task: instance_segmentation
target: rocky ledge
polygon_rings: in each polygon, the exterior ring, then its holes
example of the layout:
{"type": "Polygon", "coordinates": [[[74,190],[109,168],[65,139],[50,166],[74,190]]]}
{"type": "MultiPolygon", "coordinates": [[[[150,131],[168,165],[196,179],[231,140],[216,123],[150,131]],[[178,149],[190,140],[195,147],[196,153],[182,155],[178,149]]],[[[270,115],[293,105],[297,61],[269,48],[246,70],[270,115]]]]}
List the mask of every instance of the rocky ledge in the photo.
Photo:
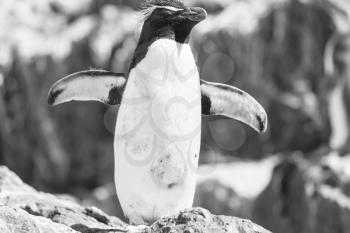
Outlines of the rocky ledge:
{"type": "Polygon", "coordinates": [[[0,167],[0,232],[5,233],[30,233],[35,232],[52,233],[75,232],[87,233],[144,232],[163,232],[172,233],[183,232],[190,233],[195,232],[202,233],[213,232],[218,233],[222,232],[243,233],[268,233],[268,231],[248,220],[233,217],[212,215],[208,210],[200,208],[196,208],[185,210],[175,216],[164,217],[150,226],[140,227],[133,227],[123,222],[117,218],[106,214],[100,210],[94,207],[86,207],[82,206],[73,198],[60,195],[54,195],[36,191],[35,189],[22,182],[18,176],[5,167],[0,167]]]}

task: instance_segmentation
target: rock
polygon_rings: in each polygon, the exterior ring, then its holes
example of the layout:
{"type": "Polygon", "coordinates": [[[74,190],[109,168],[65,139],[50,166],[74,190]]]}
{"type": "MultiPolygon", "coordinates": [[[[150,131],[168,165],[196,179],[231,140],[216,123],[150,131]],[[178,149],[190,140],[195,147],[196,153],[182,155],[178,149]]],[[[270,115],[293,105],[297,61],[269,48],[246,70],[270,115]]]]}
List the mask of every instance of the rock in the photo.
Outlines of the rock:
{"type": "Polygon", "coordinates": [[[0,231],[3,233],[8,233],[19,232],[17,233],[25,232],[29,233],[44,232],[61,233],[78,232],[71,228],[62,224],[58,224],[53,222],[49,219],[37,216],[30,215],[25,211],[19,208],[13,208],[5,206],[0,206],[0,231]]]}
{"type": "Polygon", "coordinates": [[[94,207],[85,207],[80,205],[71,198],[39,192],[33,188],[23,183],[15,174],[5,167],[0,167],[0,232],[6,233],[51,232],[57,233],[70,232],[95,233],[101,232],[108,233],[117,232],[144,233],[170,232],[174,233],[181,232],[201,232],[205,233],[210,232],[221,233],[219,232],[246,233],[268,233],[268,231],[248,220],[233,217],[212,215],[208,210],[200,208],[195,208],[182,211],[177,215],[162,218],[150,226],[138,227],[128,225],[117,218],[106,214],[100,210],[94,207]]]}
{"type": "MultiPolygon", "coordinates": [[[[0,167],[0,206],[6,206],[12,209],[12,211],[7,213],[6,209],[2,210],[1,219],[7,223],[11,223],[11,219],[13,216],[24,217],[26,222],[30,222],[36,228],[43,229],[47,229],[49,223],[39,221],[42,217],[46,219],[82,232],[80,229],[110,229],[119,228],[124,229],[126,225],[116,217],[112,217],[105,214],[96,208],[92,207],[84,207],[66,198],[36,191],[32,188],[22,182],[15,174],[4,167],[0,167]],[[41,217],[38,220],[35,216],[41,217]]],[[[55,229],[53,224],[53,229],[55,229]]]]}
{"type": "MultiPolygon", "coordinates": [[[[265,226],[275,232],[294,233],[318,233],[335,232],[350,233],[350,222],[348,221],[350,216],[350,196],[347,195],[349,180],[343,169],[325,164],[330,160],[316,161],[310,162],[298,156],[291,156],[279,164],[275,169],[269,185],[256,201],[254,206],[252,219],[256,222],[265,226]]],[[[349,167],[349,163],[345,163],[349,158],[338,158],[343,161],[342,167],[349,167]]]]}
{"type": "Polygon", "coordinates": [[[217,216],[210,214],[210,212],[204,209],[200,208],[192,208],[194,209],[182,211],[178,216],[174,217],[166,217],[161,219],[151,226],[151,232],[165,232],[180,233],[201,232],[205,233],[212,232],[219,233],[224,232],[251,233],[266,232],[270,232],[248,220],[241,219],[224,216],[217,216]]]}

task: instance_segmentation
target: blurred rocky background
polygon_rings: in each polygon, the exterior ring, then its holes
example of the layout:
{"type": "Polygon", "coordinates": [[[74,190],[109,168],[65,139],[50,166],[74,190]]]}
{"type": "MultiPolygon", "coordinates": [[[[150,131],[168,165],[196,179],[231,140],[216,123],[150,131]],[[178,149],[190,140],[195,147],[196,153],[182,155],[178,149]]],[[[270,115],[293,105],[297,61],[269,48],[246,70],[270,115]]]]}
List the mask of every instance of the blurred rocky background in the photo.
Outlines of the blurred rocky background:
{"type": "MultiPolygon", "coordinates": [[[[190,5],[202,6],[209,12],[209,18],[197,26],[192,35],[191,41],[203,79],[234,85],[245,90],[261,102],[269,116],[269,128],[266,134],[258,135],[248,127],[236,121],[219,118],[204,118],[202,129],[201,168],[199,172],[195,205],[205,207],[215,214],[233,215],[251,219],[274,232],[294,233],[307,232],[350,232],[349,218],[350,214],[350,160],[347,155],[349,151],[350,108],[350,7],[347,0],[184,0],[190,5]]],[[[0,0],[0,164],[5,165],[37,189],[48,192],[75,195],[83,204],[96,205],[108,213],[122,218],[113,183],[113,133],[118,107],[108,107],[95,103],[72,103],[51,109],[46,102],[48,89],[56,81],[67,74],[90,68],[106,69],[121,73],[127,69],[138,38],[140,27],[140,18],[137,13],[141,0],[0,0]]]]}

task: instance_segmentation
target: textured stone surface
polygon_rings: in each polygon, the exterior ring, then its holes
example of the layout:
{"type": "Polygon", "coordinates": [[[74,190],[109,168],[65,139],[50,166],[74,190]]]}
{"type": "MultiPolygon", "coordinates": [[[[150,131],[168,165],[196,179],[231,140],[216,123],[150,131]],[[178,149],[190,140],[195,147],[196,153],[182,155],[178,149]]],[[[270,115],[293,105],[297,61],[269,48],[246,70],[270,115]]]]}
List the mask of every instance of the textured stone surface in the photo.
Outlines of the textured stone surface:
{"type": "Polygon", "coordinates": [[[208,210],[200,208],[195,208],[183,211],[176,216],[165,217],[159,220],[150,226],[138,227],[129,226],[117,218],[107,215],[100,210],[94,207],[84,207],[75,202],[74,198],[70,198],[39,192],[24,183],[12,172],[5,167],[0,167],[0,232],[5,233],[13,233],[44,232],[56,233],[71,232],[93,233],[110,232],[128,232],[132,233],[143,232],[170,232],[174,233],[191,232],[213,232],[218,233],[222,232],[243,233],[268,233],[268,231],[248,220],[233,217],[212,215],[208,210]]]}
{"type": "Polygon", "coordinates": [[[35,233],[46,232],[59,233],[63,233],[78,232],[71,228],[62,224],[55,223],[49,219],[43,217],[35,216],[29,214],[25,211],[19,208],[13,208],[5,206],[0,206],[0,232],[5,233],[35,233]]]}
{"type": "MultiPolygon", "coordinates": [[[[346,173],[349,167],[348,158],[335,158],[339,161],[336,165],[328,159],[321,159],[321,161],[307,161],[297,156],[291,156],[276,167],[269,185],[256,201],[254,206],[252,219],[256,222],[265,226],[275,232],[294,233],[318,233],[335,232],[350,233],[350,198],[347,193],[349,182],[349,177],[346,173]]],[[[333,156],[328,156],[325,158],[330,158],[333,156]]]]}

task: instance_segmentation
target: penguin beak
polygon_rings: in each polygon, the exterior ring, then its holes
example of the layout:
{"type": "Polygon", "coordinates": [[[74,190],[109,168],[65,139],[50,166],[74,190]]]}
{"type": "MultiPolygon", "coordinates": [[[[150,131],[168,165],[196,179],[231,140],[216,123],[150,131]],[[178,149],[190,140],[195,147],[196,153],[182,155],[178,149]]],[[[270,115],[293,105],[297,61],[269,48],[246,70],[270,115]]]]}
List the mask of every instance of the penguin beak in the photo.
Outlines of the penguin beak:
{"type": "Polygon", "coordinates": [[[181,13],[181,17],[182,16],[194,22],[198,22],[202,21],[207,18],[207,13],[203,8],[197,7],[192,7],[188,8],[181,13]]]}

